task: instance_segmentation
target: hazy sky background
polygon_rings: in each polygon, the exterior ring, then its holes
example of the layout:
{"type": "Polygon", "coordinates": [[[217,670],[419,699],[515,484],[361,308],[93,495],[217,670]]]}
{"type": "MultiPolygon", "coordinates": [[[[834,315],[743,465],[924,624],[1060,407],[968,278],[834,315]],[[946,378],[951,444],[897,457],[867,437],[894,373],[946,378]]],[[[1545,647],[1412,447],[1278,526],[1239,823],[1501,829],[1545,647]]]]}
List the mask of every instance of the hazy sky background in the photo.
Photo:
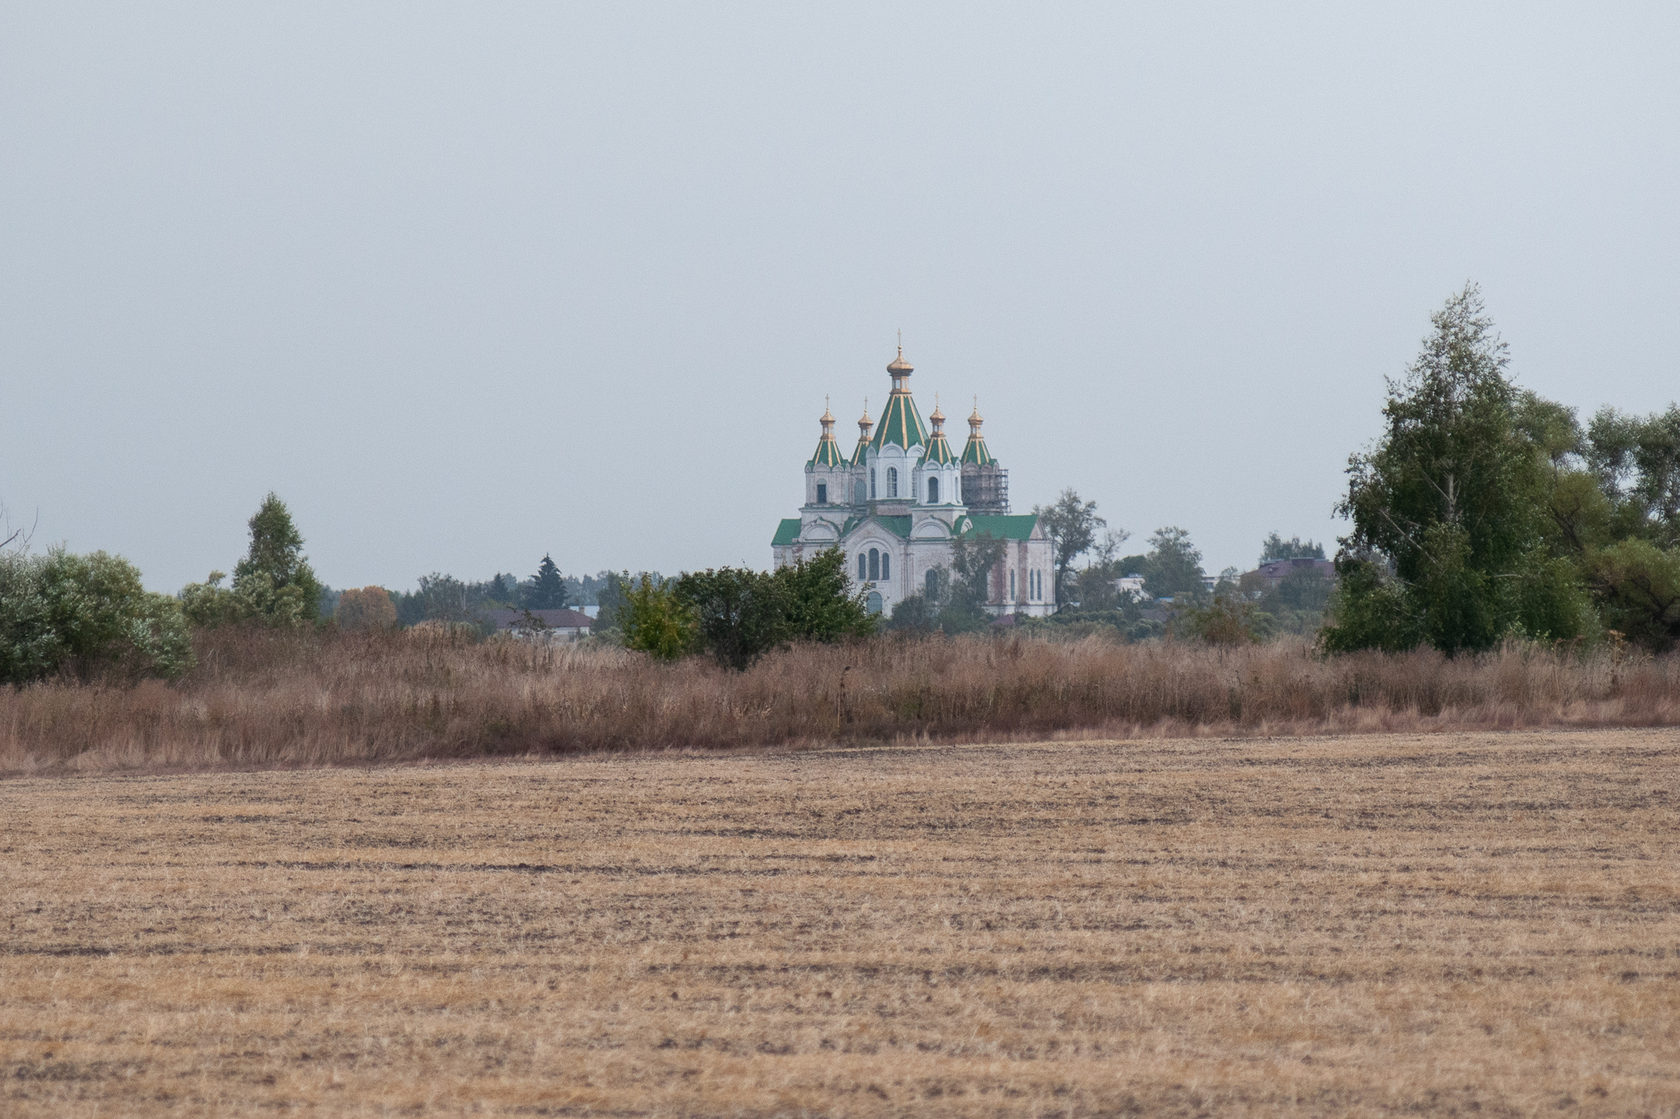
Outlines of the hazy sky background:
{"type": "Polygon", "coordinates": [[[1071,485],[1134,538],[1170,522],[1187,527],[1211,570],[1252,564],[1267,530],[1332,539],[1346,456],[1377,433],[1385,380],[1414,358],[1431,312],[1468,279],[1478,280],[1523,384],[1589,413],[1603,403],[1649,412],[1680,395],[1680,4],[1406,4],[899,5],[74,4],[0,4],[0,503],[44,545],[124,553],[157,589],[174,590],[243,554],[247,519],[271,488],[289,503],[317,572],[328,584],[408,587],[424,572],[529,574],[546,550],[566,572],[767,563],[776,520],[795,514],[827,393],[849,450],[865,394],[878,413],[899,327],[924,415],[939,391],[956,439],[976,393],[1019,512],[1071,485]]]}

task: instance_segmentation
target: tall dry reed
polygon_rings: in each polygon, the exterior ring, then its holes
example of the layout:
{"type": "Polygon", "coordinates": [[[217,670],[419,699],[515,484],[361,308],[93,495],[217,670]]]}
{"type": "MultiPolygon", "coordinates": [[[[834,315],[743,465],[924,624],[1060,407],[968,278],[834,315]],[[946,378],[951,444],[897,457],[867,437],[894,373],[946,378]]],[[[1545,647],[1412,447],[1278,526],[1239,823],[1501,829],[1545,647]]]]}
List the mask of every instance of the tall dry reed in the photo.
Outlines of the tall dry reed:
{"type": "Polygon", "coordinates": [[[1429,651],[1319,658],[1300,642],[1227,650],[1180,644],[1117,645],[1094,639],[1069,644],[1019,638],[880,640],[848,646],[801,646],[777,652],[740,674],[697,660],[665,665],[613,647],[538,647],[507,640],[478,643],[445,633],[412,631],[371,635],[224,630],[199,636],[199,666],[185,681],[122,687],[51,682],[0,691],[0,771],[338,764],[398,760],[671,748],[718,749],[913,738],[954,739],[1478,729],[1543,726],[1638,726],[1680,723],[1680,659],[1514,646],[1484,656],[1450,659],[1429,651]]]}

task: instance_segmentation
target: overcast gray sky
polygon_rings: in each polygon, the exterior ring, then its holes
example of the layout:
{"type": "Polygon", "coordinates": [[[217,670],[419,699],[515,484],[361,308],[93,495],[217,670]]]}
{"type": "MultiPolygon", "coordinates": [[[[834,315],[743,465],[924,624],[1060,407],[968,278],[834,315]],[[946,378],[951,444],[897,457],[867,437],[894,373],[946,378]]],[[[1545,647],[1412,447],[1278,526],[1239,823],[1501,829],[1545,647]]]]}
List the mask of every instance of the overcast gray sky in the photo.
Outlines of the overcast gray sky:
{"type": "Polygon", "coordinates": [[[878,406],[899,327],[924,414],[937,392],[954,418],[976,393],[1019,512],[1072,486],[1142,545],[1157,525],[1185,526],[1213,569],[1251,565],[1266,531],[1333,538],[1346,456],[1376,434],[1385,381],[1413,359],[1432,312],[1468,278],[1480,282],[1521,383],[1579,408],[1659,409],[1680,391],[1680,4],[1531,3],[1024,5],[78,4],[0,4],[0,501],[36,542],[126,554],[156,589],[174,590],[243,554],[247,519],[269,489],[286,499],[325,582],[409,587],[424,572],[529,574],[545,551],[567,572],[768,563],[776,520],[795,513],[827,393],[848,447],[865,394],[878,406]]]}

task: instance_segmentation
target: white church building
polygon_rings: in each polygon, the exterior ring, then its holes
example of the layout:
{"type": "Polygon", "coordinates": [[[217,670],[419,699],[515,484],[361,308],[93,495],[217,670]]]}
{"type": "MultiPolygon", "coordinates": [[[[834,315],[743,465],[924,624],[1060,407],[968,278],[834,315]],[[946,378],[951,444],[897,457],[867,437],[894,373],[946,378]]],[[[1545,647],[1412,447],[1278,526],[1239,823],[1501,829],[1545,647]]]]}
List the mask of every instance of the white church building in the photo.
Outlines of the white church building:
{"type": "Polygon", "coordinates": [[[798,517],[782,519],[772,543],[775,566],[786,566],[838,546],[857,585],[866,589],[871,611],[889,614],[897,603],[950,577],[954,539],[990,539],[1002,543],[1004,553],[992,569],[987,609],[995,615],[1043,616],[1055,612],[1051,542],[1034,514],[1010,514],[1007,474],[990,452],[981,433],[983,421],[976,407],[968,420],[970,432],[961,455],[954,454],[943,431],[944,417],[936,404],[929,431],[908,387],[913,368],[900,350],[887,369],[892,385],[878,424],[864,410],[857,447],[848,458],[833,436],[834,418],[825,408],[817,450],[805,465],[805,500],[798,517]]]}

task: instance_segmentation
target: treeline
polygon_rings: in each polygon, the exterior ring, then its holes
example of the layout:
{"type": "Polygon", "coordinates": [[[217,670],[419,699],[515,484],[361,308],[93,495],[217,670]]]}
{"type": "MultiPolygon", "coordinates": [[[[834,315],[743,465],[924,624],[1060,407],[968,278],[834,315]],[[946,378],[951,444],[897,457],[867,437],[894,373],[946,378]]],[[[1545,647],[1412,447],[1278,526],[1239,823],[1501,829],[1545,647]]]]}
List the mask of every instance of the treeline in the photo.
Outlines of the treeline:
{"type": "Polygon", "coordinates": [[[1430,646],[1448,653],[1489,649],[1507,640],[1632,643],[1652,651],[1668,651],[1680,637],[1680,406],[1644,417],[1605,407],[1584,424],[1571,408],[1517,387],[1508,374],[1508,353],[1472,283],[1435,314],[1421,353],[1402,378],[1390,382],[1381,437],[1350,460],[1348,493],[1337,509],[1354,524],[1337,557],[1338,586],[1321,640],[1326,652],[1430,646]]]}
{"type": "MultiPolygon", "coordinates": [[[[1170,524],[1154,531],[1144,552],[1124,554],[1125,532],[1109,531],[1095,504],[1067,489],[1053,505],[1035,508],[1051,536],[1059,613],[1047,619],[1011,619],[1017,632],[1146,640],[1165,636],[1222,645],[1248,644],[1284,634],[1307,635],[1321,654],[1430,648],[1449,654],[1487,650],[1509,641],[1671,650],[1680,639],[1680,405],[1646,416],[1605,407],[1584,422],[1572,409],[1514,385],[1507,355],[1473,283],[1447,301],[1406,374],[1389,382],[1382,435],[1349,459],[1347,494],[1336,508],[1353,526],[1336,551],[1333,580],[1325,577],[1321,544],[1271,534],[1258,560],[1309,560],[1298,573],[1226,571],[1209,580],[1187,531],[1170,524]]],[[[107,553],[31,555],[16,533],[0,539],[0,684],[52,677],[111,680],[180,676],[193,666],[192,631],[235,626],[380,630],[434,623],[451,632],[488,632],[488,612],[596,604],[595,633],[668,660],[699,653],[738,669],[780,645],[859,638],[877,631],[837,552],[774,573],[724,568],[666,578],[657,573],[566,576],[546,554],[528,578],[502,572],[477,583],[434,572],[408,592],[369,587],[332,591],[315,578],[286,505],[271,492],[249,522],[250,547],[229,578],[218,570],[172,597],[146,592],[132,563],[107,553]]],[[[951,566],[897,606],[885,627],[905,635],[991,630],[999,623],[985,608],[1001,542],[968,538],[957,543],[951,566]]]]}
{"type": "MultiPolygon", "coordinates": [[[[521,580],[512,573],[496,573],[491,579],[474,581],[436,572],[420,577],[413,591],[386,591],[391,596],[395,626],[411,626],[429,621],[475,625],[491,610],[539,610],[598,606],[610,615],[623,601],[624,588],[634,579],[628,572],[605,571],[577,576],[562,574],[546,553],[534,574],[521,580]]],[[[322,614],[342,621],[336,599],[324,600],[322,614]]],[[[658,572],[646,573],[657,583],[665,580],[658,572]]]]}

